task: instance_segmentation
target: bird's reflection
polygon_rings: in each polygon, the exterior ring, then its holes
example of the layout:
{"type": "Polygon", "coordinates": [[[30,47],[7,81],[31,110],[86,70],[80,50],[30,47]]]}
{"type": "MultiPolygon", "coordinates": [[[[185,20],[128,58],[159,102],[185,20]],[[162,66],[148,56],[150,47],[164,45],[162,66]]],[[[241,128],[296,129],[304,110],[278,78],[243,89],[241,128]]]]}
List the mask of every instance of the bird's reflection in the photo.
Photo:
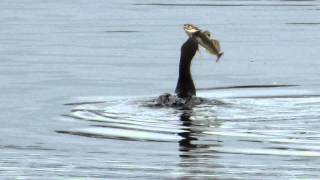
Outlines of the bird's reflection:
{"type": "MultiPolygon", "coordinates": [[[[180,122],[181,120],[183,129],[182,127],[183,132],[177,134],[183,138],[179,141],[179,143],[180,151],[183,152],[188,151],[197,147],[196,145],[192,144],[192,141],[198,139],[195,137],[193,137],[194,131],[193,133],[192,126],[192,121],[190,118],[192,114],[192,110],[188,110],[183,112],[180,117],[180,122]]],[[[181,156],[183,156],[183,153],[181,153],[181,156]]]]}
{"type": "Polygon", "coordinates": [[[207,117],[204,122],[204,120],[197,119],[193,119],[193,118],[197,118],[197,116],[193,116],[193,110],[184,110],[180,116],[181,126],[182,126],[181,130],[183,130],[182,132],[177,134],[182,138],[179,142],[179,150],[183,156],[184,152],[201,148],[202,149],[207,148],[211,146],[217,146],[219,141],[212,139],[208,136],[205,136],[205,134],[203,134],[203,131],[206,131],[211,127],[209,126],[219,128],[217,127],[221,126],[221,122],[217,121],[217,119],[215,116],[207,117]],[[206,137],[210,139],[212,140],[206,141],[207,143],[203,142],[199,143],[199,137],[206,137]]]}
{"type": "MultiPolygon", "coordinates": [[[[178,179],[186,179],[198,177],[202,177],[204,175],[208,175],[208,176],[216,174],[216,168],[221,168],[221,165],[217,164],[215,159],[219,158],[215,152],[209,149],[210,147],[217,146],[221,146],[221,142],[214,137],[210,136],[206,136],[203,132],[207,130],[211,127],[215,127],[217,128],[221,125],[214,115],[210,117],[207,117],[203,122],[203,119],[193,119],[198,117],[192,109],[187,111],[183,111],[180,117],[183,132],[177,134],[182,138],[179,142],[179,155],[181,159],[179,164],[180,170],[178,179]],[[209,124],[204,123],[208,122],[209,124]]],[[[215,179],[219,179],[216,176],[215,179]]]]}

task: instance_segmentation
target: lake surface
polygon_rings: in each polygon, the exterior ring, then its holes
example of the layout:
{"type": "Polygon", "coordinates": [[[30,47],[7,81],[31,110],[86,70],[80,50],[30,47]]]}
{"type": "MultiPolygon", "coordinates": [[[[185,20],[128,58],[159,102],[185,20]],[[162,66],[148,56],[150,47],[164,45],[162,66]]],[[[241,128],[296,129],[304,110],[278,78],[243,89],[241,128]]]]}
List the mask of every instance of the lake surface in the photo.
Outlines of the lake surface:
{"type": "Polygon", "coordinates": [[[0,115],[0,179],[193,179],[320,179],[320,1],[316,0],[293,1],[289,0],[179,1],[149,1],[127,0],[120,1],[90,0],[71,1],[15,0],[0,0],[0,107],[2,111],[0,115]],[[149,107],[148,103],[161,94],[173,92],[176,84],[181,44],[188,38],[181,27],[186,23],[192,23],[203,29],[208,29],[221,43],[224,54],[219,63],[202,48],[193,61],[192,73],[197,89],[197,95],[221,103],[200,105],[191,110],[149,107]]]}

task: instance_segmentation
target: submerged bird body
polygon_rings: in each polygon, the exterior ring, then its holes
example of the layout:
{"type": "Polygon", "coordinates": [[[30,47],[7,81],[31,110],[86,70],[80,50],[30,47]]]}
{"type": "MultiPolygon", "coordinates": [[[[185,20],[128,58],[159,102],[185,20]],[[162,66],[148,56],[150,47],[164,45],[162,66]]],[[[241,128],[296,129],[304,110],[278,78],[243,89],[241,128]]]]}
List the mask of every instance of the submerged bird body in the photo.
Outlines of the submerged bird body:
{"type": "Polygon", "coordinates": [[[184,27],[184,29],[188,36],[194,39],[203,47],[210,53],[217,56],[217,60],[215,61],[219,61],[220,57],[225,53],[221,52],[220,43],[218,40],[214,39],[210,39],[211,34],[209,33],[211,32],[207,31],[202,32],[200,29],[193,25],[189,24],[185,24],[184,27]]]}

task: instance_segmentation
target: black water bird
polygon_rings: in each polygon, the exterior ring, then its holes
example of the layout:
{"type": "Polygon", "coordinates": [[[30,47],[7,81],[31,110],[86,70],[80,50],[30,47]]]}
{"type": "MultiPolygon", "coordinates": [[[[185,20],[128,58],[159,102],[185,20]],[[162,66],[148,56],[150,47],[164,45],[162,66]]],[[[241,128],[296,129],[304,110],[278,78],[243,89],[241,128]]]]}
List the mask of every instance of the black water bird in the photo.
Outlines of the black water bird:
{"type": "Polygon", "coordinates": [[[191,71],[191,64],[192,60],[196,53],[198,49],[198,43],[194,38],[190,38],[182,45],[181,50],[180,60],[179,67],[179,75],[178,80],[175,91],[175,95],[167,94],[169,93],[159,96],[156,102],[157,104],[163,106],[178,106],[186,108],[190,108],[195,105],[202,103],[205,100],[202,98],[196,97],[196,89],[192,78],[191,71]]]}

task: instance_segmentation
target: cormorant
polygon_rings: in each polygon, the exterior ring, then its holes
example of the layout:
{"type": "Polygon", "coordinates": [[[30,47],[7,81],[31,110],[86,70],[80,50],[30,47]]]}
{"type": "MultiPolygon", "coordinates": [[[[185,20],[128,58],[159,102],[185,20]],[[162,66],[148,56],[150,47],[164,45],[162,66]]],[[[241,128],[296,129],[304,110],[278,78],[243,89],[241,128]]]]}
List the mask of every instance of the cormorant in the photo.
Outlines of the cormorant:
{"type": "Polygon", "coordinates": [[[179,66],[179,75],[178,80],[175,91],[175,95],[172,95],[168,93],[162,95],[158,97],[156,101],[157,105],[166,106],[176,106],[186,108],[190,108],[195,105],[199,104],[205,100],[202,98],[196,97],[196,91],[194,83],[192,77],[190,69],[191,67],[191,62],[196,53],[198,49],[198,43],[195,39],[190,37],[182,46],[181,49],[180,61],[179,66]]]}

